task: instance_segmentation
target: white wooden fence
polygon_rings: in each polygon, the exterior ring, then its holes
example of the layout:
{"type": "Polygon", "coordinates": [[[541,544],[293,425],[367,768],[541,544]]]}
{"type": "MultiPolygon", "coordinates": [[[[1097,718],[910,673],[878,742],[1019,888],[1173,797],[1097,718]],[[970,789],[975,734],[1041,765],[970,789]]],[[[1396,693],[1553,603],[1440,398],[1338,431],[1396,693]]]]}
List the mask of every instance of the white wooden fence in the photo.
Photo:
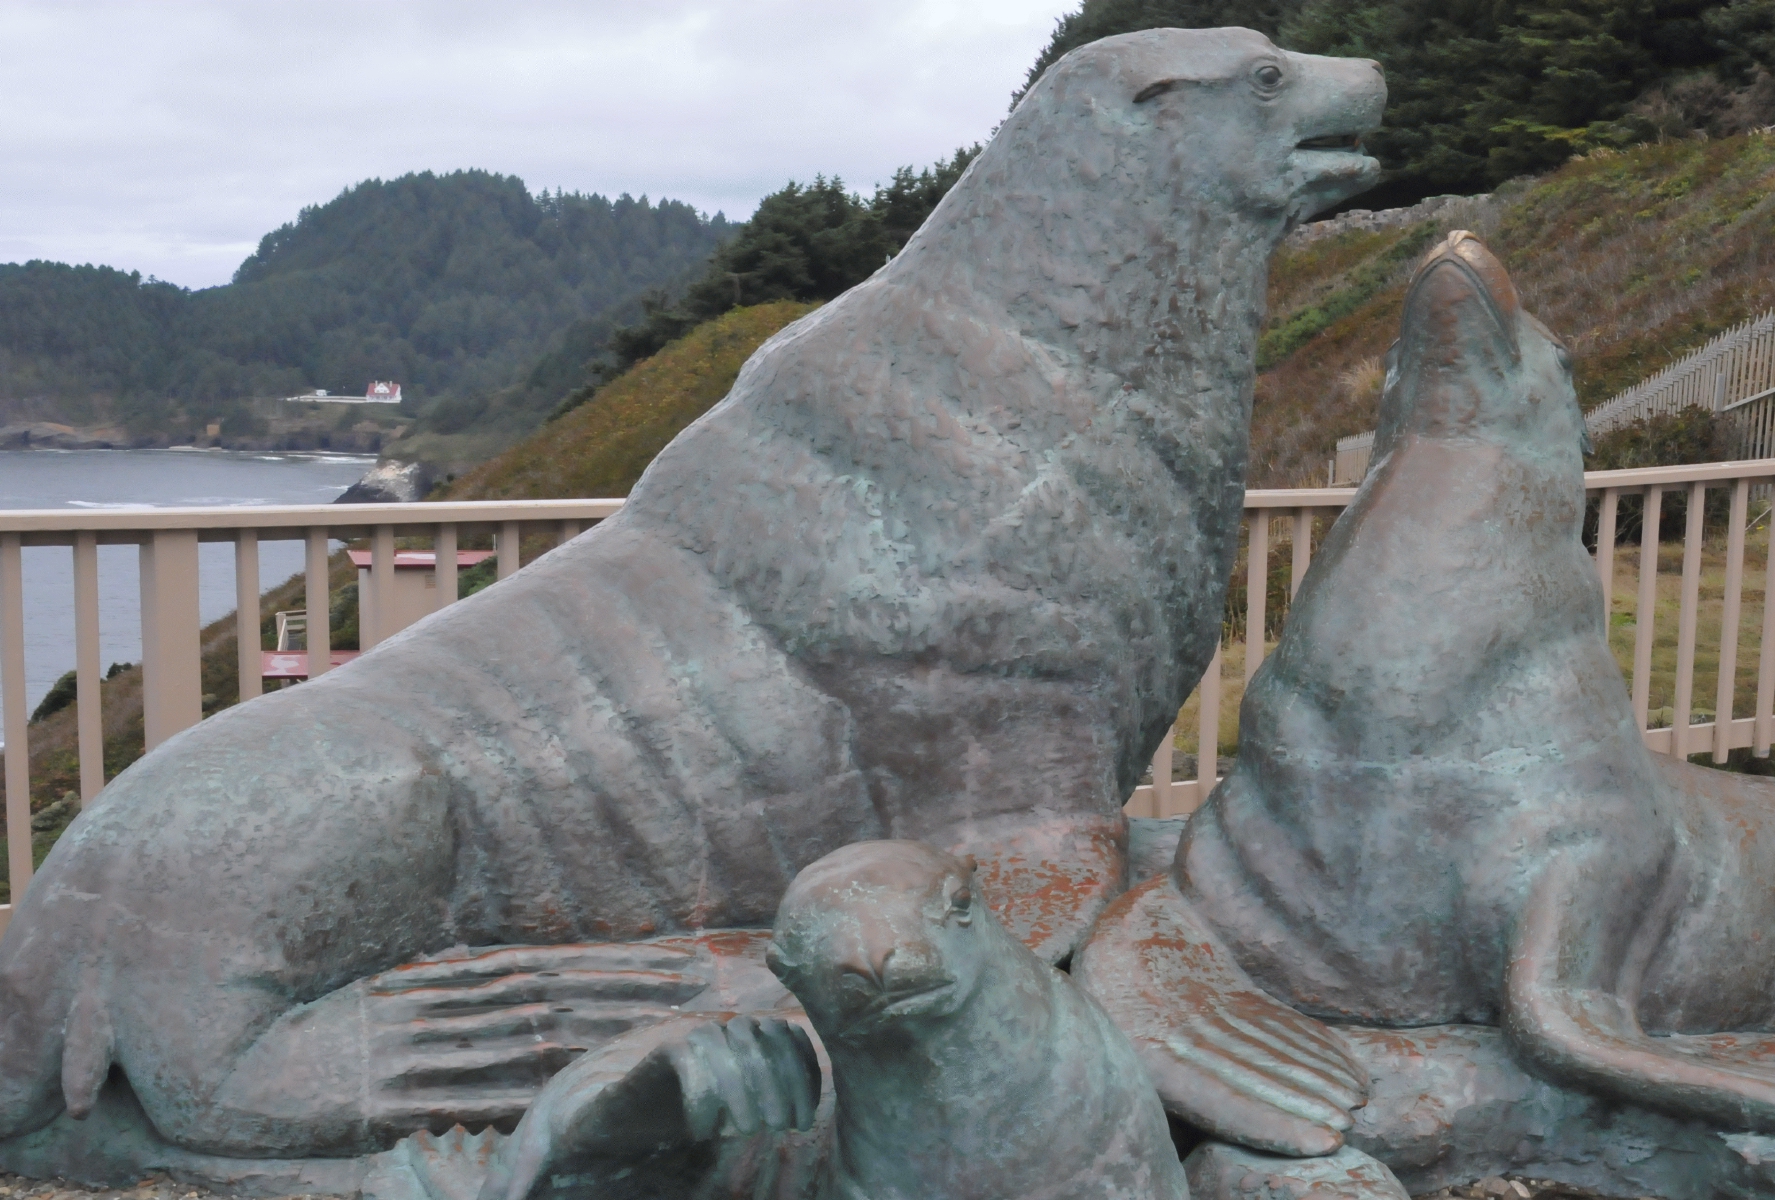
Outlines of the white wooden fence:
{"type": "Polygon", "coordinates": [[[1332,486],[1358,486],[1365,475],[1371,458],[1375,432],[1370,431],[1338,439],[1328,484],[1332,486]]]}
{"type": "MultiPolygon", "coordinates": [[[[1775,455],[1775,310],[1736,325],[1669,366],[1589,410],[1584,420],[1593,437],[1650,416],[1674,413],[1690,407],[1701,407],[1726,418],[1729,453],[1738,461],[1757,460],[1775,455]]],[[[1338,439],[1329,482],[1340,485],[1360,483],[1370,460],[1374,435],[1373,430],[1338,439]]]]}
{"type": "MultiPolygon", "coordinates": [[[[1600,434],[1642,418],[1698,406],[1717,413],[1759,403],[1775,393],[1775,312],[1768,312],[1733,327],[1671,365],[1590,410],[1585,421],[1592,434],[1600,434]]],[[[1747,458],[1767,456],[1767,421],[1740,422],[1745,433],[1757,432],[1754,445],[1748,443],[1736,452],[1747,458]]]]}
{"type": "MultiPolygon", "coordinates": [[[[476,530],[495,533],[500,578],[516,571],[522,534],[545,529],[562,541],[621,507],[619,499],[441,504],[181,509],[134,511],[0,511],[0,707],[4,707],[6,827],[10,831],[8,867],[16,896],[30,877],[28,725],[25,698],[21,547],[42,545],[70,547],[74,562],[80,798],[89,802],[104,784],[99,694],[97,544],[124,543],[140,546],[145,723],[149,748],[202,718],[196,549],[200,541],[233,542],[241,629],[259,626],[258,543],[268,539],[301,539],[307,547],[307,611],[327,611],[329,540],[370,539],[373,579],[386,580],[393,569],[396,537],[429,537],[438,553],[438,605],[450,604],[457,594],[454,551],[460,538],[476,530]]],[[[1739,646],[1751,488],[1775,480],[1775,458],[1693,466],[1590,473],[1585,486],[1600,502],[1599,572],[1606,592],[1615,592],[1614,535],[1622,497],[1644,496],[1636,630],[1630,681],[1635,712],[1650,748],[1680,755],[1710,750],[1716,763],[1737,747],[1767,756],[1775,730],[1775,606],[1765,602],[1755,646],[1739,646]],[[1680,488],[1688,497],[1680,587],[1673,717],[1653,728],[1649,703],[1655,630],[1659,499],[1680,488]],[[1724,553],[1723,609],[1714,715],[1694,721],[1703,540],[1724,553]],[[1705,526],[1706,494],[1718,488],[1728,494],[1725,524],[1709,531],[1705,526]],[[1757,697],[1750,713],[1734,710],[1734,684],[1753,670],[1757,697]]],[[[1232,588],[1245,592],[1248,631],[1265,629],[1269,565],[1277,554],[1287,565],[1291,597],[1310,563],[1314,542],[1355,494],[1354,488],[1250,490],[1246,498],[1246,557],[1232,588]]],[[[1218,741],[1225,655],[1223,646],[1198,688],[1198,779],[1173,782],[1171,741],[1154,756],[1152,782],[1138,788],[1126,807],[1131,816],[1178,816],[1195,810],[1219,777],[1218,741]]],[[[258,638],[240,640],[241,698],[259,694],[258,638]]],[[[1248,682],[1266,653],[1261,635],[1245,647],[1242,676],[1248,682]]],[[[325,623],[316,622],[308,637],[316,668],[326,669],[325,623]]],[[[1775,594],[1775,552],[1767,553],[1763,597],[1775,594]]],[[[369,614],[362,626],[392,634],[392,623],[369,614]]],[[[1767,532],[1758,531],[1756,544],[1774,552],[1767,532]]],[[[0,905],[0,932],[11,912],[0,905]]]]}

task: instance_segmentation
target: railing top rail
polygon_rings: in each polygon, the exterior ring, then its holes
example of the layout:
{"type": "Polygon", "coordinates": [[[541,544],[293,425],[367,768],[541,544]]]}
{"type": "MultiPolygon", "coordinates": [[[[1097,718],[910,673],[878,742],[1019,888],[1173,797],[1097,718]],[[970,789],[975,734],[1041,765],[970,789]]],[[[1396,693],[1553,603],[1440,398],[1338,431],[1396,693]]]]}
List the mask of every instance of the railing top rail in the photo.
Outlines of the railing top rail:
{"type": "MultiPolygon", "coordinates": [[[[625,502],[619,498],[597,499],[423,502],[406,504],[304,505],[105,509],[0,509],[0,533],[66,535],[86,531],[129,534],[174,529],[196,529],[212,531],[302,529],[322,526],[339,531],[366,529],[377,525],[422,526],[441,524],[480,525],[512,521],[600,520],[616,514],[625,502]]],[[[1741,478],[1775,478],[1775,458],[1703,464],[1586,472],[1585,481],[1588,490],[1731,480],[1741,478]]],[[[1346,506],[1355,497],[1356,487],[1259,489],[1247,490],[1243,506],[1248,509],[1336,508],[1346,506]]]]}
{"type": "Polygon", "coordinates": [[[1246,491],[1244,506],[1249,509],[1332,507],[1345,507],[1356,494],[1356,488],[1307,488],[1303,489],[1267,489],[1246,491]]]}
{"type": "Polygon", "coordinates": [[[595,520],[612,516],[625,503],[620,499],[589,499],[505,501],[462,501],[337,505],[285,505],[212,507],[100,509],[0,509],[0,533],[21,533],[95,531],[147,531],[177,529],[270,529],[324,526],[343,529],[382,525],[422,525],[508,521],[595,520]]]}
{"type": "Polygon", "coordinates": [[[1775,477],[1775,458],[1702,464],[1586,472],[1585,479],[1587,490],[1640,487],[1663,484],[1723,481],[1741,478],[1775,477]]]}

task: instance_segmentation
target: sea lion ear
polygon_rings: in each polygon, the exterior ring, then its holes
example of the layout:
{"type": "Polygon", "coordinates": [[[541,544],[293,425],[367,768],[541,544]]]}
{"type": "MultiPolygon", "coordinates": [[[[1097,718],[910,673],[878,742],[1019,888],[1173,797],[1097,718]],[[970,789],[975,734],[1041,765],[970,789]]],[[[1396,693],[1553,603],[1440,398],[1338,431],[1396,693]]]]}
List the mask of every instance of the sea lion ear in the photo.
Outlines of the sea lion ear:
{"type": "Polygon", "coordinates": [[[959,861],[964,869],[964,878],[970,880],[977,869],[978,864],[975,856],[971,854],[967,854],[960,857],[959,861]]]}

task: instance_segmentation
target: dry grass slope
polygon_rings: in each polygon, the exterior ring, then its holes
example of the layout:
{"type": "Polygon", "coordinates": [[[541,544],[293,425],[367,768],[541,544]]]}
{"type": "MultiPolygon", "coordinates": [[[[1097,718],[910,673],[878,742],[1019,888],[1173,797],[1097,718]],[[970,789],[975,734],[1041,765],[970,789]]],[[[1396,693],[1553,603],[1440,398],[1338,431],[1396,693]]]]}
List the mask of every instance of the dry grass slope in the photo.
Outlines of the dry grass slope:
{"type": "Polygon", "coordinates": [[[1258,382],[1251,477],[1254,486],[1322,485],[1335,438],[1373,428],[1379,391],[1375,364],[1394,336],[1406,284],[1420,252],[1447,228],[1474,228],[1505,260],[1529,309],[1570,343],[1576,360],[1579,398],[1587,408],[1648,375],[1723,329],[1775,303],[1775,137],[1752,134],[1711,141],[1687,140],[1586,156],[1541,179],[1506,187],[1491,201],[1454,205],[1416,226],[1376,233],[1351,232],[1279,253],[1273,268],[1263,346],[1273,348],[1258,382]]]}
{"type": "Polygon", "coordinates": [[[674,437],[727,394],[744,362],[766,339],[816,306],[802,302],[781,301],[734,310],[697,328],[601,389],[593,398],[503,454],[454,482],[447,495],[453,499],[523,499],[626,496],[649,462],[674,437]]]}

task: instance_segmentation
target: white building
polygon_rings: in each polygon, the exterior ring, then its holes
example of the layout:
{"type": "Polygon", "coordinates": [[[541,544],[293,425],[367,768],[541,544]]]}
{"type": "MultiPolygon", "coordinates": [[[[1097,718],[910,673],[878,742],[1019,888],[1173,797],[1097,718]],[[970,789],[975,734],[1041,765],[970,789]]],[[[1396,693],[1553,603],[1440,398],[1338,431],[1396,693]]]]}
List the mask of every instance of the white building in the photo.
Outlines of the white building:
{"type": "Polygon", "coordinates": [[[318,389],[312,393],[283,398],[288,402],[351,404],[399,404],[401,400],[401,385],[392,381],[373,381],[368,387],[364,396],[360,397],[331,395],[325,389],[318,389]]]}

